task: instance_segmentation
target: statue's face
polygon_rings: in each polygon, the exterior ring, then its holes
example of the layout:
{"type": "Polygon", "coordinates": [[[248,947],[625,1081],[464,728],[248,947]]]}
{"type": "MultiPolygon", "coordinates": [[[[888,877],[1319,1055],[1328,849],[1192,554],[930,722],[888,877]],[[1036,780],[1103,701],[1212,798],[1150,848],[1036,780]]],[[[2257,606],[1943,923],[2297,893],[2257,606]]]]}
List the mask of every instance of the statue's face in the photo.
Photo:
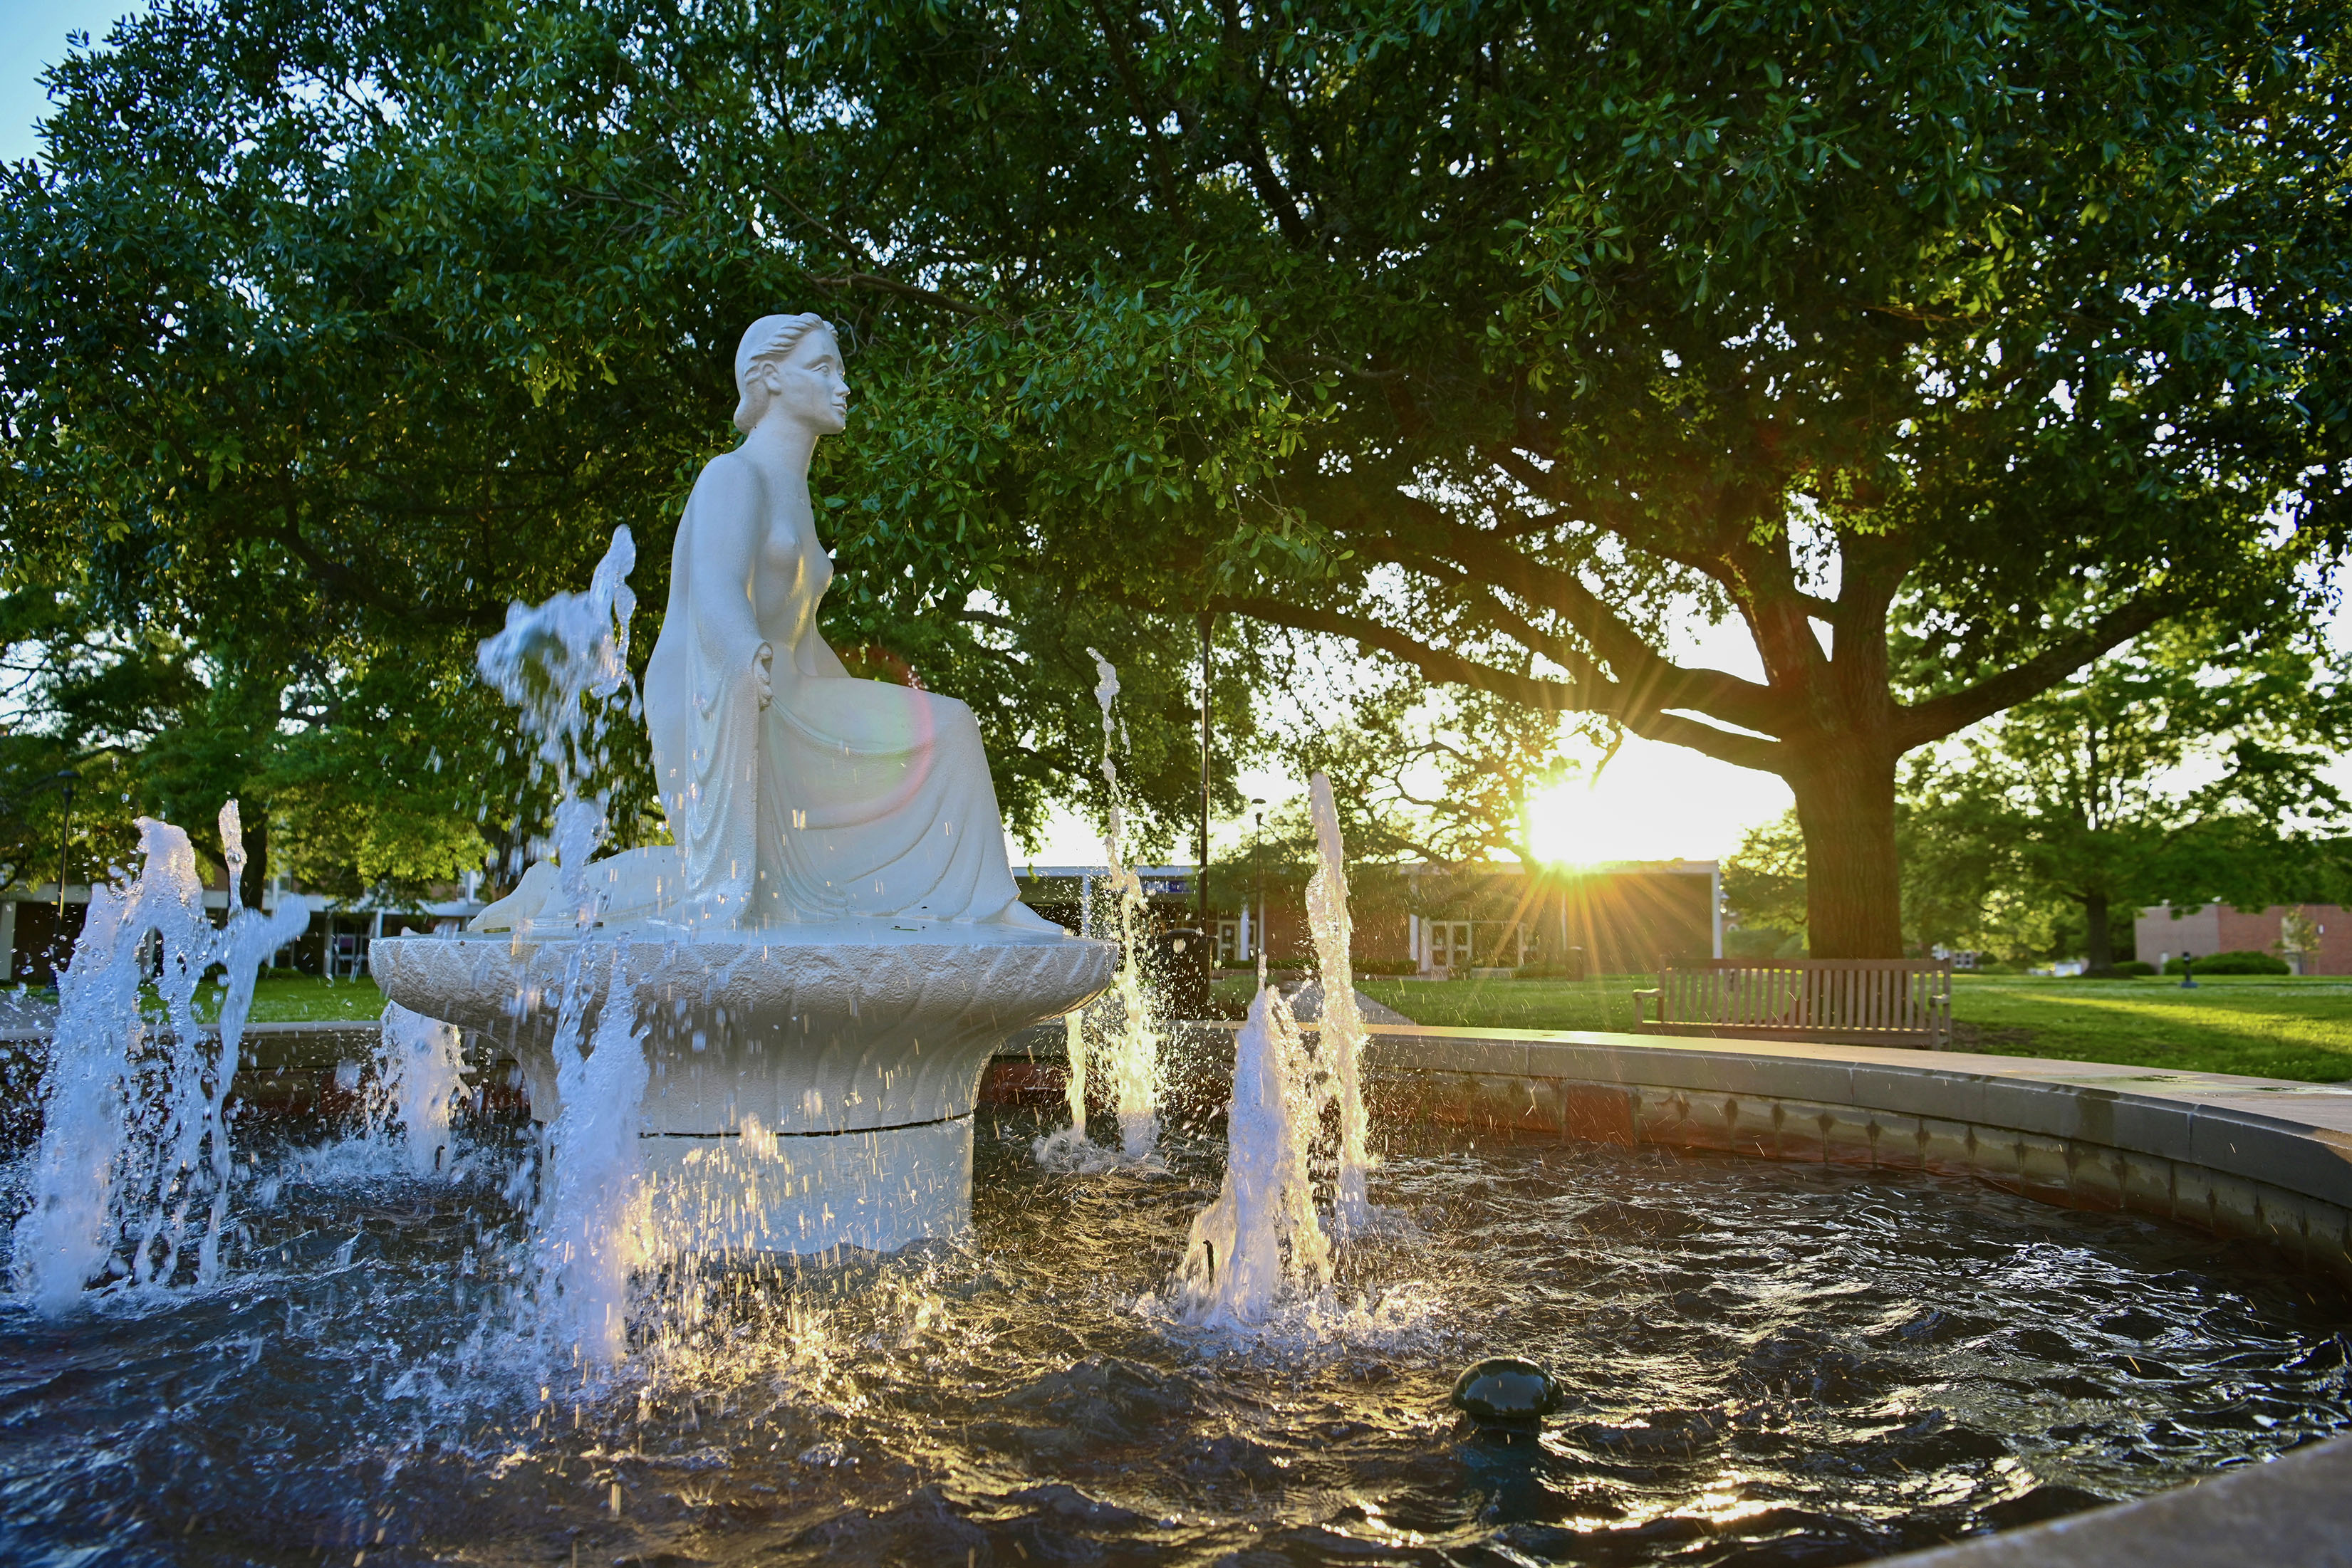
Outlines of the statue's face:
{"type": "Polygon", "coordinates": [[[794,421],[824,434],[836,434],[845,429],[848,394],[838,345],[832,332],[820,328],[805,332],[785,361],[770,371],[771,398],[794,421]]]}

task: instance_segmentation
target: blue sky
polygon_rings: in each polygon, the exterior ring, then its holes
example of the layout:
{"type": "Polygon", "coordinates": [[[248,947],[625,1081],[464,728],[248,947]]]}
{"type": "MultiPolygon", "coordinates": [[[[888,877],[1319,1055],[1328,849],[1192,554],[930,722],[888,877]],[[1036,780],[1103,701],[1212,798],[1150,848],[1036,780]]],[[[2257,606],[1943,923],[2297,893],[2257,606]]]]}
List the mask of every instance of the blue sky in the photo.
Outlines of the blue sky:
{"type": "Polygon", "coordinates": [[[66,55],[68,34],[83,29],[101,37],[115,18],[144,7],[129,0],[0,0],[0,158],[11,162],[37,155],[37,145],[32,126],[47,110],[37,78],[43,68],[66,55]]]}

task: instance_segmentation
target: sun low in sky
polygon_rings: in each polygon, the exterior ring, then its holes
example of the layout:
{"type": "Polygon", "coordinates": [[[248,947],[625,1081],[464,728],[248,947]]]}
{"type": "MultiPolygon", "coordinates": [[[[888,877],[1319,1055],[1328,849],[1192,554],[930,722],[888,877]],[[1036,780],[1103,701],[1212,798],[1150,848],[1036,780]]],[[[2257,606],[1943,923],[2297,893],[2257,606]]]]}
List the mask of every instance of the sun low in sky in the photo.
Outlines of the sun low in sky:
{"type": "Polygon", "coordinates": [[[1526,808],[1526,829],[1534,855],[1545,863],[1585,864],[1628,860],[1717,860],[1729,855],[1747,830],[1784,811],[1792,799],[1778,777],[1731,766],[1678,747],[1628,737],[1597,779],[1573,779],[1531,796],[1526,808]]]}

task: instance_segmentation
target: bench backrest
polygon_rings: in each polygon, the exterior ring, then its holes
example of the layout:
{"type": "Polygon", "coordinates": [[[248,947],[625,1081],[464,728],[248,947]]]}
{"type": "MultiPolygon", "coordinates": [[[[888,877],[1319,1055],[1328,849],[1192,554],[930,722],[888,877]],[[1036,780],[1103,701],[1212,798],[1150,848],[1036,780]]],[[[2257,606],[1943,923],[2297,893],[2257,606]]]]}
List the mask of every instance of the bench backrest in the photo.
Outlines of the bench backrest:
{"type": "Polygon", "coordinates": [[[1826,1030],[1949,1038],[1952,966],[1948,960],[1714,960],[1681,964],[1661,971],[1659,991],[1660,1022],[1751,1029],[1826,1030]]]}

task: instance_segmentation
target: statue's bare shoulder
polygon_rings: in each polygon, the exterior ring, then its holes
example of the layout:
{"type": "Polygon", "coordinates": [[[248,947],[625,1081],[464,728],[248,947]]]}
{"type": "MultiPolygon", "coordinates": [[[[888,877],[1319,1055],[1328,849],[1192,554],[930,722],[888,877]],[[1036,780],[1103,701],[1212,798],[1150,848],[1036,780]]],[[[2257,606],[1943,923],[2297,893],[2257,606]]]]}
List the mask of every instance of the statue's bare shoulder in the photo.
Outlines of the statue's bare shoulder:
{"type": "Polygon", "coordinates": [[[751,458],[738,449],[721,453],[709,461],[698,475],[688,506],[696,517],[697,532],[715,531],[728,536],[758,538],[781,526],[789,539],[794,530],[788,510],[772,506],[768,476],[751,458]]]}

